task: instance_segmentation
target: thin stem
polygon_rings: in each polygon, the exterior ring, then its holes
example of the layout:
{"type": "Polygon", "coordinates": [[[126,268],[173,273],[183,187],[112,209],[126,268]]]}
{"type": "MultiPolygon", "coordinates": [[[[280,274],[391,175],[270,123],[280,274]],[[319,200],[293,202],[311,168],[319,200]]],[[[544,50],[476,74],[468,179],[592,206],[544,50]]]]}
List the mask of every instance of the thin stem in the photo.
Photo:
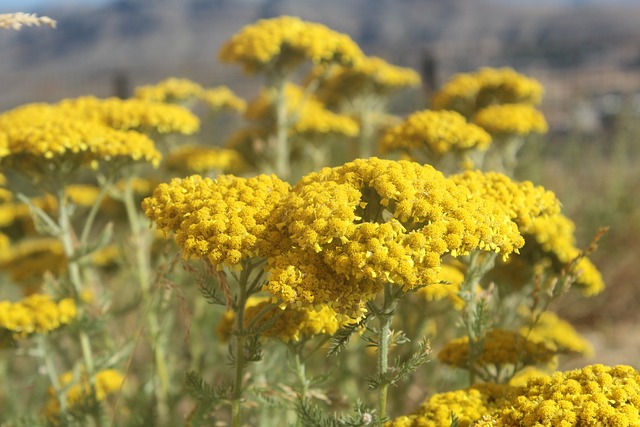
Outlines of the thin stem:
{"type": "Polygon", "coordinates": [[[378,315],[380,325],[378,335],[378,376],[381,380],[378,396],[378,411],[379,415],[378,422],[379,427],[383,426],[383,421],[386,416],[387,396],[389,383],[385,378],[389,370],[388,361],[388,356],[390,344],[391,332],[391,325],[395,310],[398,300],[397,295],[392,292],[390,284],[384,284],[384,297],[383,306],[378,315]]]}
{"type": "Polygon", "coordinates": [[[87,245],[90,233],[102,203],[104,200],[109,190],[111,183],[111,179],[107,179],[100,188],[100,190],[89,212],[84,225],[81,235],[79,244],[81,248],[85,248],[87,245]]]}
{"type": "Polygon", "coordinates": [[[46,373],[50,381],[59,403],[61,412],[66,411],[67,403],[62,391],[57,370],[51,356],[47,343],[47,336],[39,334],[36,339],[38,348],[38,352],[44,363],[46,373]]]}
{"type": "MultiPolygon", "coordinates": [[[[294,356],[294,364],[296,376],[298,380],[299,386],[298,395],[299,393],[299,400],[302,402],[305,398],[309,388],[310,383],[306,376],[306,369],[304,361],[305,358],[302,355],[303,343],[295,345],[289,347],[294,356]]],[[[301,420],[299,417],[295,426],[301,426],[301,420]]]]}
{"type": "Polygon", "coordinates": [[[170,384],[170,377],[167,365],[163,342],[161,335],[162,333],[155,308],[152,303],[151,287],[150,244],[150,236],[143,224],[136,205],[131,176],[125,182],[123,198],[135,251],[137,277],[144,301],[149,301],[150,308],[146,313],[146,317],[154,359],[156,371],[156,377],[160,386],[155,388],[159,412],[162,417],[167,417],[169,410],[168,400],[170,384]]]}
{"type": "Polygon", "coordinates": [[[276,143],[275,152],[276,156],[275,169],[276,174],[283,180],[288,180],[290,173],[290,167],[289,162],[290,150],[288,136],[289,125],[287,115],[287,105],[285,93],[285,84],[286,80],[283,78],[275,78],[274,87],[276,94],[275,100],[276,110],[276,143]]]}
{"type": "MultiPolygon", "coordinates": [[[[58,225],[60,229],[64,251],[68,261],[67,269],[69,273],[69,277],[72,287],[72,291],[74,299],[77,305],[81,305],[82,278],[80,266],[77,260],[76,251],[73,240],[74,233],[70,221],[70,213],[64,191],[64,187],[58,191],[58,198],[59,212],[58,225]]],[[[92,379],[95,369],[91,346],[88,336],[84,330],[80,329],[79,334],[80,344],[88,377],[92,379]]]]}
{"type": "MultiPolygon", "coordinates": [[[[236,310],[236,339],[235,372],[234,385],[232,397],[232,427],[240,427],[241,423],[241,402],[243,391],[242,385],[244,366],[244,318],[247,295],[246,294],[246,283],[241,280],[239,284],[239,289],[238,302],[236,310]]],[[[246,279],[246,275],[243,269],[243,274],[241,278],[246,279]]]]}

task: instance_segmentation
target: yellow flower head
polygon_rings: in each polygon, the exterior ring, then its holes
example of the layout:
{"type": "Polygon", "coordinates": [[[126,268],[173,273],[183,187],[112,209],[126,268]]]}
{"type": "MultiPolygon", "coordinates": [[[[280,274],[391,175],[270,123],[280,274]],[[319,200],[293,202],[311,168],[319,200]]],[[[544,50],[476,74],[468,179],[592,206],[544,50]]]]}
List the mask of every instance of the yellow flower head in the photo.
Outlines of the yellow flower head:
{"type": "Polygon", "coordinates": [[[5,329],[12,333],[14,338],[23,338],[32,334],[45,334],[71,322],[76,318],[77,310],[74,301],[70,298],[66,298],[59,301],[54,301],[50,296],[38,293],[34,293],[17,302],[4,301],[0,301],[0,329],[5,329]]]}
{"type": "Polygon", "coordinates": [[[146,85],[135,88],[134,94],[135,98],[152,102],[181,103],[199,97],[203,92],[203,87],[199,84],[188,79],[172,77],[161,81],[153,85],[146,85]]]}
{"type": "MultiPolygon", "coordinates": [[[[279,225],[305,258],[310,251],[319,254],[326,265],[351,285],[351,281],[364,281],[367,292],[360,293],[360,298],[365,301],[375,295],[381,283],[393,283],[407,290],[426,284],[436,283],[442,254],[449,253],[455,256],[477,249],[489,250],[508,255],[522,245],[523,241],[514,223],[502,212],[485,202],[472,198],[467,189],[456,185],[430,166],[404,161],[371,159],[357,160],[335,168],[327,168],[303,177],[278,210],[282,217],[279,225]],[[372,286],[368,282],[378,283],[378,287],[372,286]]],[[[282,287],[281,293],[296,295],[311,293],[316,296],[315,303],[328,303],[326,290],[320,282],[312,288],[282,287]]],[[[291,261],[294,277],[301,276],[291,261]]],[[[338,295],[332,295],[334,304],[342,301],[338,295]]]]}
{"type": "Polygon", "coordinates": [[[334,31],[323,25],[304,21],[296,17],[285,16],[260,20],[253,24],[245,27],[224,44],[219,53],[220,60],[231,62],[236,62],[242,64],[246,72],[251,73],[262,70],[273,70],[283,72],[287,72],[306,60],[316,64],[329,62],[348,65],[358,60],[363,55],[357,44],[346,35],[334,31]]]}
{"type": "Polygon", "coordinates": [[[455,309],[459,310],[463,308],[464,302],[458,295],[459,288],[464,279],[464,273],[456,266],[449,264],[443,264],[438,274],[438,282],[420,288],[416,293],[428,301],[438,301],[447,298],[455,309]]]}
{"type": "Polygon", "coordinates": [[[94,166],[97,161],[138,161],[158,163],[161,155],[155,148],[153,141],[141,133],[114,129],[96,118],[70,111],[70,108],[43,104],[31,104],[0,114],[0,131],[7,134],[10,154],[2,159],[2,163],[21,172],[38,176],[44,171],[59,170],[74,170],[82,166],[94,166]]]}
{"type": "Polygon", "coordinates": [[[174,170],[186,174],[229,173],[239,173],[247,167],[241,154],[235,150],[218,148],[211,146],[189,144],[181,146],[171,153],[165,160],[165,166],[170,170],[174,170]]]}
{"type": "Polygon", "coordinates": [[[538,342],[543,342],[549,347],[558,352],[572,352],[588,356],[592,356],[594,351],[592,345],[582,336],[578,332],[570,323],[560,318],[554,313],[550,311],[544,311],[531,331],[526,327],[521,328],[521,333],[526,334],[531,341],[538,342]]]}
{"type": "Polygon", "coordinates": [[[142,206],[147,217],[156,223],[158,228],[166,233],[174,232],[177,243],[182,247],[184,257],[207,258],[212,264],[221,267],[223,263],[228,266],[238,265],[242,259],[265,255],[260,253],[266,244],[263,240],[267,229],[266,225],[273,211],[287,194],[290,186],[273,175],[261,175],[251,178],[241,178],[229,175],[221,175],[214,180],[195,175],[182,179],[177,178],[168,183],[160,184],[154,191],[152,196],[144,199],[142,206]]]}
{"type": "Polygon", "coordinates": [[[548,124],[543,114],[530,104],[503,104],[499,105],[491,105],[482,109],[475,114],[472,121],[492,135],[526,135],[535,133],[540,134],[545,134],[548,130],[548,124]]]}
{"type": "MultiPolygon", "coordinates": [[[[123,386],[125,378],[123,374],[117,370],[113,369],[107,369],[97,372],[95,375],[94,385],[95,395],[92,396],[92,388],[86,375],[82,373],[79,379],[75,377],[73,372],[67,372],[59,376],[59,382],[62,387],[66,387],[66,395],[67,403],[71,409],[80,407],[94,400],[102,402],[110,396],[119,392],[123,386]]],[[[57,424],[60,411],[60,403],[53,388],[48,389],[49,399],[45,406],[43,413],[52,423],[57,424]]]]}
{"type": "Polygon", "coordinates": [[[433,108],[439,110],[443,109],[457,111],[469,118],[476,112],[489,105],[511,103],[540,104],[544,90],[542,85],[536,80],[525,76],[510,68],[482,68],[478,72],[457,74],[438,91],[434,96],[432,103],[433,108]]]}
{"type": "Polygon", "coordinates": [[[318,66],[311,73],[311,78],[322,76],[321,86],[317,92],[318,96],[323,102],[333,105],[346,98],[351,98],[361,95],[383,95],[393,91],[408,87],[414,87],[420,85],[420,76],[415,70],[404,67],[395,66],[378,57],[365,57],[350,67],[336,67],[318,66]]]}
{"type": "MultiPolygon", "coordinates": [[[[296,342],[310,338],[317,335],[334,335],[342,324],[338,319],[337,313],[327,306],[322,306],[318,310],[308,307],[290,307],[282,309],[274,307],[260,318],[255,327],[267,324],[272,324],[260,335],[266,338],[274,338],[287,343],[291,341],[296,342]]],[[[249,297],[245,312],[245,326],[250,324],[255,317],[269,307],[271,298],[267,297],[249,297]]],[[[218,334],[224,341],[228,340],[232,332],[235,319],[234,312],[229,310],[223,317],[218,327],[218,334]]]]}
{"type": "MultiPolygon", "coordinates": [[[[286,84],[285,89],[285,95],[288,112],[288,116],[294,118],[291,127],[291,132],[298,134],[326,134],[330,133],[354,136],[358,134],[359,127],[356,121],[350,117],[334,113],[327,109],[313,95],[305,97],[303,89],[293,84],[286,84]]],[[[250,120],[260,121],[270,128],[275,126],[275,108],[271,92],[264,90],[257,99],[250,103],[244,116],[250,120]]]]}
{"type": "Polygon", "coordinates": [[[547,190],[540,186],[534,186],[532,182],[528,181],[519,182],[513,181],[506,175],[495,172],[483,172],[475,170],[451,176],[453,181],[468,188],[472,194],[494,203],[510,216],[518,226],[522,233],[530,232],[535,220],[539,218],[547,218],[559,214],[561,205],[553,192],[547,190]]]}
{"type": "Polygon", "coordinates": [[[469,427],[476,421],[480,420],[482,416],[501,406],[506,400],[511,388],[503,385],[489,383],[475,385],[465,389],[435,394],[430,397],[412,414],[399,417],[387,424],[386,427],[451,427],[452,413],[458,418],[458,427],[469,427]]]}
{"type": "Polygon", "coordinates": [[[199,98],[209,107],[211,111],[230,110],[242,113],[246,110],[247,106],[246,101],[236,95],[227,86],[219,86],[217,87],[205,89],[199,98]]]}
{"type": "Polygon", "coordinates": [[[69,114],[95,120],[119,130],[134,130],[142,132],[156,132],[162,134],[171,133],[194,134],[199,128],[199,118],[187,109],[178,105],[135,99],[127,99],[111,98],[101,99],[90,96],[80,97],[80,98],[64,100],[57,105],[69,114]]]}
{"type": "MultiPolygon", "coordinates": [[[[488,332],[484,340],[483,352],[475,363],[479,365],[494,365],[499,366],[519,364],[523,366],[540,364],[550,362],[557,353],[544,343],[536,342],[519,333],[501,329],[494,329],[488,332]]],[[[469,338],[465,336],[447,343],[438,355],[438,360],[445,364],[470,370],[469,361],[469,338]]]]}
{"type": "Polygon", "coordinates": [[[451,151],[462,151],[471,149],[486,150],[491,142],[491,137],[486,131],[474,124],[468,123],[464,117],[455,111],[434,111],[426,110],[411,114],[403,123],[392,127],[381,137],[379,144],[380,151],[384,153],[393,150],[403,150],[409,152],[423,150],[437,157],[451,151]]]}
{"type": "Polygon", "coordinates": [[[523,425],[528,426],[554,427],[587,426],[640,426],[640,374],[633,367],[622,365],[612,367],[601,365],[592,365],[583,368],[564,372],[557,372],[550,376],[531,377],[526,385],[514,390],[507,400],[476,425],[483,427],[495,426],[502,427],[523,425]]]}
{"type": "Polygon", "coordinates": [[[589,259],[581,255],[581,251],[577,248],[574,234],[575,224],[567,217],[561,214],[537,218],[529,229],[522,231],[527,243],[527,253],[533,252],[543,256],[550,256],[553,262],[553,267],[558,273],[568,264],[578,259],[572,267],[570,273],[576,275],[575,285],[580,288],[585,296],[594,295],[604,290],[604,284],[601,274],[589,259]]]}

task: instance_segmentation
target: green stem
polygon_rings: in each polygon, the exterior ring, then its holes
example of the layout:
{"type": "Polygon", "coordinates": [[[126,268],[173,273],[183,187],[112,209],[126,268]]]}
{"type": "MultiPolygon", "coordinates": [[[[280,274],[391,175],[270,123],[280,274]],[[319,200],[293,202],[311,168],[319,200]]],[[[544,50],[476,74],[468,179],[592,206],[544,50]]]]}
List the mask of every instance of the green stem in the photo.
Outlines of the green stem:
{"type": "MultiPolygon", "coordinates": [[[[70,213],[64,192],[64,187],[58,191],[58,197],[59,213],[58,224],[61,234],[61,238],[65,254],[68,260],[67,267],[71,284],[74,300],[78,306],[82,306],[81,294],[82,290],[82,281],[80,265],[77,260],[73,239],[74,234],[70,220],[70,213]]],[[[79,340],[88,377],[92,379],[95,369],[90,341],[85,331],[81,329],[79,332],[79,340]]]]}
{"type": "Polygon", "coordinates": [[[232,396],[232,427],[241,427],[241,404],[243,396],[243,380],[245,364],[245,341],[246,329],[244,325],[246,303],[251,294],[248,283],[252,268],[251,262],[243,262],[242,266],[243,268],[238,283],[239,292],[235,309],[236,310],[235,341],[236,346],[235,363],[235,371],[234,384],[232,396]]]}
{"type": "Polygon", "coordinates": [[[101,185],[100,190],[89,212],[82,231],[79,244],[81,248],[85,248],[88,242],[89,236],[97,215],[104,200],[108,192],[109,188],[111,184],[111,180],[109,179],[101,185]]]}
{"type": "Polygon", "coordinates": [[[47,344],[47,336],[38,334],[36,339],[38,348],[38,352],[44,363],[46,373],[50,381],[59,403],[61,412],[66,411],[67,403],[62,391],[57,370],[51,356],[51,352],[47,344]]]}
{"type": "Polygon", "coordinates": [[[469,256],[467,272],[461,285],[459,295],[465,302],[465,306],[463,316],[463,322],[466,327],[466,331],[470,348],[469,355],[469,379],[470,385],[474,384],[476,379],[476,362],[483,352],[484,346],[484,336],[488,327],[486,323],[486,319],[481,319],[478,310],[478,299],[475,293],[476,287],[484,276],[494,265],[497,254],[492,252],[473,251],[469,256]]]}
{"type": "Polygon", "coordinates": [[[387,397],[389,384],[385,377],[389,371],[388,360],[388,356],[390,344],[391,332],[391,325],[398,299],[391,289],[391,284],[385,284],[384,289],[384,297],[383,306],[379,314],[378,351],[378,365],[377,363],[378,376],[381,380],[378,396],[378,411],[379,415],[378,422],[379,427],[383,427],[383,421],[386,416],[387,397]]]}
{"type": "MultiPolygon", "coordinates": [[[[290,350],[294,356],[294,363],[296,376],[298,380],[299,386],[298,395],[299,393],[299,400],[302,402],[305,398],[309,388],[309,381],[306,377],[306,369],[304,361],[304,357],[302,355],[303,343],[302,344],[290,346],[290,350]]],[[[295,424],[298,427],[302,425],[300,417],[295,424]]]]}
{"type": "Polygon", "coordinates": [[[137,278],[141,291],[143,301],[149,301],[150,309],[146,311],[146,320],[153,352],[156,371],[156,376],[159,386],[155,388],[159,414],[163,418],[167,417],[169,412],[169,398],[170,378],[166,361],[166,355],[164,349],[162,333],[151,294],[151,268],[150,261],[151,243],[150,234],[143,225],[135,201],[135,196],[131,177],[126,179],[123,197],[124,202],[135,252],[137,278]]]}
{"type": "Polygon", "coordinates": [[[365,111],[360,114],[360,125],[361,127],[359,136],[358,153],[358,158],[370,158],[373,154],[373,143],[374,145],[373,137],[374,129],[372,117],[372,113],[368,111],[365,111]]]}
{"type": "Polygon", "coordinates": [[[290,150],[288,136],[289,124],[287,114],[287,105],[285,93],[285,84],[286,80],[283,78],[276,78],[274,86],[276,93],[275,101],[276,109],[276,144],[275,151],[276,157],[275,170],[276,174],[283,180],[288,180],[290,173],[290,167],[289,162],[290,150]]]}

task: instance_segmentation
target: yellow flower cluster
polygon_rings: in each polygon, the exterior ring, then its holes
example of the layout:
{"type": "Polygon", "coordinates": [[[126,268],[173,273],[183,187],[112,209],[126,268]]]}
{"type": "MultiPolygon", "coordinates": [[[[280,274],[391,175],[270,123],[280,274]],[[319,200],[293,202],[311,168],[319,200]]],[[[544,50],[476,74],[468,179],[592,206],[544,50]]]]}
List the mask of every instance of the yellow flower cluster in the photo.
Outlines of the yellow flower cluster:
{"type": "MultiPolygon", "coordinates": [[[[559,272],[568,264],[580,256],[581,252],[575,245],[575,224],[567,217],[561,214],[548,217],[542,217],[535,220],[530,229],[522,231],[528,244],[531,239],[542,249],[543,253],[551,256],[555,262],[554,268],[559,272]]],[[[604,289],[604,284],[601,274],[589,259],[581,256],[569,272],[577,276],[575,285],[579,287],[585,295],[596,295],[604,289]]]]}
{"type": "MultiPolygon", "coordinates": [[[[285,89],[285,96],[288,114],[291,119],[291,132],[298,134],[325,134],[329,133],[342,134],[348,136],[358,135],[359,127],[355,120],[345,115],[337,114],[325,108],[323,104],[313,95],[305,96],[303,89],[295,84],[286,84],[285,89]]],[[[263,90],[259,97],[250,103],[245,113],[247,119],[266,123],[268,128],[275,126],[275,108],[272,92],[263,90]]]]}
{"type": "Polygon", "coordinates": [[[64,100],[58,104],[60,108],[67,111],[71,115],[75,115],[101,122],[115,129],[122,130],[135,130],[143,132],[152,131],[162,134],[171,133],[193,134],[198,130],[200,125],[198,117],[187,109],[177,105],[136,99],[120,99],[115,97],[102,99],[91,96],[80,97],[80,98],[64,100]]]}
{"type": "Polygon", "coordinates": [[[2,159],[2,163],[19,171],[38,175],[51,166],[63,161],[72,161],[74,165],[72,169],[82,166],[95,165],[95,161],[106,161],[120,159],[158,163],[161,155],[155,148],[153,141],[139,132],[117,130],[98,120],[73,111],[68,107],[54,106],[43,104],[30,104],[4,113],[0,117],[0,134],[4,133],[7,137],[9,154],[2,159]]]}
{"type": "Polygon", "coordinates": [[[462,151],[471,149],[486,150],[491,142],[491,137],[485,130],[474,124],[470,123],[461,115],[454,111],[437,111],[425,110],[411,114],[403,123],[392,127],[385,132],[379,142],[380,152],[384,153],[394,150],[403,150],[409,152],[423,150],[437,157],[451,151],[462,151]]]}
{"type": "Polygon", "coordinates": [[[232,90],[225,86],[219,86],[217,87],[205,89],[200,96],[200,99],[213,111],[228,109],[242,113],[247,109],[247,104],[245,100],[237,96],[232,90]]]}
{"type": "Polygon", "coordinates": [[[70,298],[66,298],[56,302],[50,296],[43,294],[35,293],[17,302],[4,301],[0,301],[0,329],[5,329],[12,333],[14,338],[22,338],[32,334],[45,334],[71,322],[76,318],[77,310],[74,301],[70,298]]]}
{"type": "Polygon", "coordinates": [[[593,355],[593,348],[587,340],[577,332],[575,328],[568,322],[560,318],[555,313],[548,311],[544,311],[531,331],[525,327],[521,328],[521,333],[526,335],[531,341],[538,342],[542,342],[552,349],[558,352],[572,352],[588,356],[593,355]]]}
{"type": "Polygon", "coordinates": [[[630,366],[620,365],[612,367],[601,365],[592,365],[583,368],[564,372],[557,372],[550,376],[532,377],[525,386],[519,388],[510,397],[507,402],[475,424],[479,427],[539,426],[546,427],[599,426],[630,427],[640,425],[640,373],[630,366]]]}
{"type": "Polygon", "coordinates": [[[507,386],[490,383],[478,384],[466,389],[435,394],[428,399],[412,414],[399,417],[385,425],[388,427],[450,427],[452,423],[452,412],[458,419],[458,427],[468,427],[488,413],[501,406],[506,400],[511,388],[507,386]]]}
{"type": "MultiPolygon", "coordinates": [[[[556,353],[543,342],[535,342],[520,333],[501,329],[494,329],[488,332],[484,340],[483,352],[476,362],[479,366],[492,365],[502,366],[519,364],[523,366],[546,363],[552,360],[556,353]]],[[[470,349],[469,338],[467,336],[448,342],[438,354],[438,360],[445,364],[466,369],[476,369],[469,365],[469,355],[470,349]]]]}
{"type": "Polygon", "coordinates": [[[463,173],[451,176],[452,180],[470,189],[473,194],[484,199],[489,200],[499,206],[514,220],[523,234],[531,231],[535,221],[539,218],[547,218],[558,215],[561,207],[560,203],[553,192],[547,190],[540,186],[536,186],[530,181],[517,182],[512,180],[506,175],[496,172],[467,171],[463,173]]]}
{"type": "Polygon", "coordinates": [[[229,175],[221,175],[214,180],[196,175],[181,179],[177,178],[168,183],[160,184],[154,191],[151,197],[144,199],[142,206],[147,217],[156,222],[158,229],[166,233],[175,232],[176,241],[181,247],[185,257],[207,257],[212,264],[221,267],[223,263],[228,266],[235,266],[243,259],[261,255],[267,243],[263,240],[267,229],[266,225],[273,211],[288,194],[290,186],[273,175],[261,175],[251,178],[242,178],[229,175]]]}
{"type": "MultiPolygon", "coordinates": [[[[124,383],[125,378],[123,374],[117,370],[113,369],[107,369],[95,373],[94,388],[95,395],[93,395],[91,385],[87,379],[86,374],[82,374],[80,379],[75,378],[74,372],[66,372],[59,377],[59,382],[61,386],[66,388],[66,400],[71,410],[83,406],[94,399],[101,403],[110,396],[120,391],[124,383]]],[[[43,413],[53,424],[57,424],[58,415],[60,414],[60,403],[53,388],[48,389],[49,399],[45,406],[43,413]]]]}
{"type": "Polygon", "coordinates": [[[287,234],[299,254],[294,258],[290,252],[276,257],[272,264],[277,266],[277,274],[273,274],[268,289],[288,304],[304,297],[305,302],[334,304],[334,308],[343,304],[356,306],[354,298],[365,301],[374,296],[382,283],[394,283],[407,291],[422,285],[437,283],[441,256],[447,253],[457,256],[476,249],[495,251],[506,256],[520,247],[524,242],[515,225],[505,214],[485,201],[473,198],[465,187],[457,185],[430,166],[404,161],[394,161],[372,158],[356,160],[336,168],[327,168],[303,177],[279,209],[281,230],[287,234]],[[318,269],[324,272],[326,267],[353,286],[328,290],[325,284],[303,279],[309,271],[318,269]],[[307,262],[315,263],[319,257],[324,263],[308,267],[307,262]],[[304,267],[295,264],[292,259],[303,262],[304,267]],[[357,289],[352,285],[364,285],[365,289],[357,289]]]}
{"type": "Polygon", "coordinates": [[[312,71],[310,79],[316,77],[323,77],[320,88],[317,92],[318,97],[327,104],[337,104],[341,99],[355,97],[360,94],[366,95],[377,94],[381,95],[392,91],[407,87],[414,87],[420,85],[420,76],[415,70],[404,67],[395,66],[378,57],[365,57],[350,67],[336,67],[318,66],[312,71]]]}
{"type": "Polygon", "coordinates": [[[458,294],[459,288],[464,279],[464,273],[456,266],[449,264],[443,264],[438,274],[438,282],[427,286],[421,287],[416,293],[428,301],[435,301],[447,298],[455,309],[460,310],[464,305],[464,300],[461,299],[458,294]]]}
{"type": "Polygon", "coordinates": [[[54,274],[59,274],[66,269],[67,261],[61,241],[57,238],[39,237],[41,238],[24,239],[0,252],[0,269],[9,272],[12,281],[17,284],[21,284],[31,288],[39,286],[45,272],[50,272],[54,274]]]}
{"type": "Polygon", "coordinates": [[[309,60],[315,64],[330,62],[348,65],[360,59],[363,55],[357,44],[346,35],[334,31],[323,25],[304,21],[296,17],[288,16],[282,16],[276,18],[260,20],[253,24],[245,27],[224,44],[219,53],[220,60],[231,62],[235,62],[243,64],[245,71],[251,73],[264,69],[285,72],[295,67],[305,60],[309,60]]]}
{"type": "Polygon", "coordinates": [[[473,117],[472,122],[484,129],[492,135],[509,134],[525,135],[533,133],[542,134],[548,132],[548,124],[543,114],[530,104],[502,104],[500,105],[491,105],[480,110],[473,117]]]}
{"type": "Polygon", "coordinates": [[[475,73],[465,73],[457,74],[436,93],[432,101],[432,107],[436,109],[455,110],[470,118],[474,113],[489,105],[512,103],[537,104],[541,101],[544,89],[542,85],[536,80],[525,76],[510,68],[483,68],[475,73]]]}
{"type": "MultiPolygon", "coordinates": [[[[288,307],[283,309],[275,308],[262,316],[253,326],[258,328],[266,324],[271,325],[260,336],[274,338],[286,343],[291,341],[296,342],[310,338],[317,335],[333,335],[343,325],[338,320],[337,313],[327,306],[323,306],[317,310],[307,307],[288,307]]],[[[250,297],[247,303],[245,314],[245,326],[249,325],[265,309],[271,304],[269,297],[250,297]]],[[[225,341],[229,339],[234,325],[235,317],[233,311],[228,311],[223,317],[217,331],[219,336],[225,341]]]]}
{"type": "Polygon", "coordinates": [[[203,91],[203,87],[199,84],[188,79],[172,77],[161,81],[153,85],[146,85],[135,88],[134,97],[143,100],[153,102],[179,103],[199,97],[203,91]]]}
{"type": "Polygon", "coordinates": [[[238,173],[247,167],[242,156],[238,151],[202,145],[187,144],[181,146],[171,153],[165,160],[165,165],[169,170],[173,170],[188,174],[206,174],[212,172],[216,173],[220,172],[225,173],[238,173]]]}

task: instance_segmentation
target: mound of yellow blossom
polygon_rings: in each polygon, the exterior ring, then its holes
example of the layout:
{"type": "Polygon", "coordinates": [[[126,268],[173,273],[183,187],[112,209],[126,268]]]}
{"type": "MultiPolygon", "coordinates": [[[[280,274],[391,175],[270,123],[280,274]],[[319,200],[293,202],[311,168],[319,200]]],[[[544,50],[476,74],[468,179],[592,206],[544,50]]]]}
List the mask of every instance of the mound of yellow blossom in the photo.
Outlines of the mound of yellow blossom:
{"type": "Polygon", "coordinates": [[[543,134],[548,131],[548,125],[544,115],[530,104],[503,104],[499,105],[490,105],[477,112],[473,117],[472,122],[484,129],[492,135],[526,135],[534,133],[543,134]]]}
{"type": "Polygon", "coordinates": [[[76,318],[77,312],[76,306],[74,302],[71,298],[66,298],[59,301],[55,301],[48,295],[35,293],[17,302],[4,301],[0,301],[0,329],[4,329],[12,333],[14,338],[22,338],[32,334],[45,334],[71,322],[76,318]]]}
{"type": "Polygon", "coordinates": [[[527,77],[510,68],[483,68],[474,73],[462,73],[454,75],[434,96],[432,102],[432,108],[439,110],[456,110],[468,118],[472,117],[476,112],[490,105],[515,103],[526,104],[539,104],[542,98],[544,88],[537,80],[527,77]]]}
{"type": "MultiPolygon", "coordinates": [[[[250,297],[245,307],[245,327],[252,323],[254,328],[259,328],[269,325],[260,335],[266,338],[274,338],[286,343],[303,341],[317,335],[325,335],[332,336],[344,324],[339,321],[335,312],[326,305],[317,310],[307,307],[288,307],[282,310],[276,307],[265,314],[261,312],[269,307],[271,298],[267,297],[250,297]],[[253,322],[259,314],[263,314],[257,321],[253,322]]],[[[218,334],[225,342],[231,335],[235,318],[233,311],[228,311],[224,315],[217,329],[218,334]]]]}
{"type": "Polygon", "coordinates": [[[473,198],[467,188],[457,185],[430,166],[404,161],[394,161],[372,158],[356,160],[335,168],[326,168],[303,177],[293,188],[290,195],[278,209],[278,227],[291,243],[282,245],[284,251],[268,260],[274,270],[267,288],[285,302],[328,303],[337,311],[339,306],[354,306],[373,297],[381,284],[392,283],[407,291],[425,284],[437,283],[441,257],[447,253],[456,256],[476,249],[494,251],[506,256],[520,247],[523,242],[516,226],[505,213],[486,201],[473,198]]]}
{"type": "Polygon", "coordinates": [[[238,173],[247,167],[241,154],[234,150],[202,145],[186,144],[179,147],[168,155],[163,163],[167,169],[182,172],[188,175],[190,174],[225,173],[238,173]]]}
{"type": "Polygon", "coordinates": [[[388,129],[379,141],[379,149],[383,154],[392,150],[403,150],[409,153],[422,150],[437,158],[443,154],[452,151],[462,151],[471,149],[486,150],[491,142],[491,136],[481,128],[474,124],[468,123],[464,117],[455,111],[435,111],[425,110],[412,114],[402,123],[388,129]]]}
{"type": "Polygon", "coordinates": [[[263,19],[245,27],[224,44],[219,52],[219,56],[222,61],[239,63],[243,65],[246,72],[251,73],[261,70],[286,72],[298,66],[301,62],[308,60],[315,64],[328,62],[348,65],[360,59],[363,55],[357,44],[346,35],[334,31],[323,25],[304,21],[299,18],[290,16],[283,16],[270,19],[263,19]]]}
{"type": "Polygon", "coordinates": [[[261,255],[267,243],[265,239],[267,228],[267,222],[275,208],[288,193],[290,186],[273,175],[261,175],[251,178],[242,178],[230,175],[221,175],[214,180],[195,175],[189,177],[173,179],[170,183],[161,183],[154,191],[152,196],[145,199],[141,205],[147,217],[156,223],[158,229],[166,233],[174,232],[176,241],[182,249],[184,257],[206,258],[214,265],[219,267],[223,265],[232,266],[239,264],[241,260],[261,255]]]}

